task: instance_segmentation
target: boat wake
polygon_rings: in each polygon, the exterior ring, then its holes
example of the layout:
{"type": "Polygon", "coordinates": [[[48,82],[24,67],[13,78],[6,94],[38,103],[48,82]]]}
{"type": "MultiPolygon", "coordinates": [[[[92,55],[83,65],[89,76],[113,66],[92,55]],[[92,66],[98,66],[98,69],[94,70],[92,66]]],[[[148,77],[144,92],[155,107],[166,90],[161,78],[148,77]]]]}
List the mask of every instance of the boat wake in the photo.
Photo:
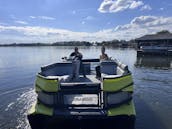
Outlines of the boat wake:
{"type": "Polygon", "coordinates": [[[30,89],[30,85],[29,87],[25,87],[16,89],[13,89],[6,91],[2,93],[0,93],[0,96],[7,95],[8,94],[15,93],[22,90],[23,92],[23,90],[27,90],[30,89]]]}
{"type": "Polygon", "coordinates": [[[2,99],[3,100],[4,98],[3,104],[2,102],[0,111],[3,113],[1,113],[0,122],[0,128],[7,128],[26,129],[30,129],[29,122],[28,124],[27,118],[27,114],[28,110],[32,104],[36,101],[36,95],[34,92],[33,88],[30,87],[32,86],[26,86],[28,87],[18,88],[13,90],[9,90],[0,94],[0,96],[2,99]],[[4,99],[8,97],[8,100],[4,99]],[[12,118],[17,118],[15,119],[10,119],[12,118]],[[6,118],[5,120],[3,119],[6,118]],[[8,117],[7,115],[8,113],[8,117]],[[14,126],[15,124],[15,128],[14,126]]]}

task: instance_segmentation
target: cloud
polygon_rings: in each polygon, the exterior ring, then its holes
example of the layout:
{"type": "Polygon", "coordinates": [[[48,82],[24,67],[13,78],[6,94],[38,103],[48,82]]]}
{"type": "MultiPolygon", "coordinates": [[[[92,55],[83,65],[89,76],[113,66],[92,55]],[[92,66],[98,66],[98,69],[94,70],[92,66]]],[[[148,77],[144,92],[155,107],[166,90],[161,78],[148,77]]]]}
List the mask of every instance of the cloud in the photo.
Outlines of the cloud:
{"type": "Polygon", "coordinates": [[[29,16],[30,18],[35,19],[37,17],[33,16],[29,16]]]}
{"type": "Polygon", "coordinates": [[[46,20],[55,20],[55,18],[46,16],[38,16],[38,18],[46,20]]]}
{"type": "Polygon", "coordinates": [[[142,16],[134,18],[131,22],[131,24],[134,24],[142,26],[149,27],[158,26],[159,27],[164,25],[168,25],[172,24],[172,17],[165,17],[151,16],[142,16]]]}
{"type": "Polygon", "coordinates": [[[172,31],[171,26],[172,28],[172,17],[166,17],[150,16],[141,16],[139,17],[135,17],[129,24],[121,25],[117,26],[114,30],[114,33],[123,34],[123,36],[127,35],[126,39],[129,38],[127,39],[136,38],[142,36],[142,35],[154,33],[162,30],[167,30],[172,31]]]}
{"type": "Polygon", "coordinates": [[[128,40],[132,39],[137,38],[146,34],[156,33],[157,32],[163,30],[167,30],[172,31],[172,17],[168,17],[150,16],[140,16],[132,19],[129,24],[120,25],[116,26],[116,27],[104,30],[102,30],[95,32],[77,32],[64,29],[50,28],[46,27],[34,26],[14,26],[0,25],[0,42],[6,43],[19,42],[46,42],[51,43],[49,42],[64,41],[100,41],[118,39],[123,39],[128,40]]]}
{"type": "Polygon", "coordinates": [[[145,5],[140,9],[143,10],[151,10],[153,9],[149,6],[151,5],[145,5]]]}
{"type": "Polygon", "coordinates": [[[142,16],[138,17],[135,17],[129,24],[121,25],[117,26],[115,29],[115,31],[122,31],[127,30],[125,31],[132,29],[143,29],[147,30],[151,28],[153,29],[158,28],[164,27],[164,29],[168,29],[168,27],[172,25],[172,17],[165,17],[149,16],[142,16]]]}
{"type": "Polygon", "coordinates": [[[72,14],[75,15],[76,13],[75,9],[74,11],[73,9],[72,14]]]}
{"type": "Polygon", "coordinates": [[[134,9],[138,7],[143,5],[143,2],[141,1],[133,1],[129,7],[130,9],[134,9]]]}
{"type": "Polygon", "coordinates": [[[24,21],[19,20],[15,21],[15,23],[26,25],[29,24],[25,21],[24,21]]]}
{"type": "Polygon", "coordinates": [[[165,8],[160,8],[161,11],[165,10],[163,9],[165,8]]]}
{"type": "Polygon", "coordinates": [[[88,20],[93,20],[95,18],[92,16],[88,16],[83,19],[90,21],[88,20]]]}
{"type": "Polygon", "coordinates": [[[80,23],[84,25],[84,23],[85,25],[87,21],[91,21],[95,19],[93,16],[88,16],[82,19],[84,20],[80,23]]]}
{"type": "Polygon", "coordinates": [[[87,22],[83,21],[80,23],[84,25],[84,24],[87,22]]]}
{"type": "MultiPolygon", "coordinates": [[[[169,29],[171,28],[168,28],[172,26],[172,17],[165,17],[149,16],[142,16],[138,17],[135,17],[129,24],[121,25],[117,26],[115,29],[115,31],[122,31],[135,30],[133,29],[138,30],[144,30],[146,31],[150,29],[153,30],[169,29]]],[[[150,33],[152,32],[147,32],[150,33]]]]}
{"type": "Polygon", "coordinates": [[[28,16],[32,19],[37,19],[50,20],[55,20],[57,18],[46,16],[28,16]]]}
{"type": "Polygon", "coordinates": [[[151,8],[149,5],[144,5],[143,1],[129,0],[104,0],[100,5],[100,7],[98,9],[99,12],[104,13],[115,13],[129,9],[135,9],[139,7],[143,7],[146,8],[144,7],[148,8],[148,6],[151,8]]]}

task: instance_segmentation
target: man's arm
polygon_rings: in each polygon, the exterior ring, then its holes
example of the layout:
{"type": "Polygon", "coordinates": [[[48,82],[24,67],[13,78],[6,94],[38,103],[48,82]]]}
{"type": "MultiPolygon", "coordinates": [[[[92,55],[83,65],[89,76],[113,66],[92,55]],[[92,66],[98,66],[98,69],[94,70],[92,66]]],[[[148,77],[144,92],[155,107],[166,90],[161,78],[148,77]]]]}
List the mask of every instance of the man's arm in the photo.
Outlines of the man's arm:
{"type": "Polygon", "coordinates": [[[109,58],[107,54],[106,55],[106,60],[110,59],[109,58]]]}
{"type": "Polygon", "coordinates": [[[75,53],[73,52],[69,55],[71,56],[75,56],[75,53]]]}
{"type": "Polygon", "coordinates": [[[83,55],[81,53],[77,53],[79,54],[77,55],[80,60],[82,60],[83,55]]]}

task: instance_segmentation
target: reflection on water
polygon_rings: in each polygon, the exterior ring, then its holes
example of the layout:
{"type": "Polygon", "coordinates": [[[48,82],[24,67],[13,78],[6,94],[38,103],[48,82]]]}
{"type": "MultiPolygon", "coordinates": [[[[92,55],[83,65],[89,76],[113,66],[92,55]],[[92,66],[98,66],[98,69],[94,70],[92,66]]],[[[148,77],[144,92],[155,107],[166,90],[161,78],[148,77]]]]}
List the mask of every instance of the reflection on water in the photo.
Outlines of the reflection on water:
{"type": "Polygon", "coordinates": [[[135,65],[139,67],[147,67],[158,68],[162,69],[160,68],[168,68],[166,69],[171,68],[172,68],[172,57],[167,57],[161,56],[163,57],[159,56],[140,56],[142,57],[137,57],[137,59],[135,65]]]}

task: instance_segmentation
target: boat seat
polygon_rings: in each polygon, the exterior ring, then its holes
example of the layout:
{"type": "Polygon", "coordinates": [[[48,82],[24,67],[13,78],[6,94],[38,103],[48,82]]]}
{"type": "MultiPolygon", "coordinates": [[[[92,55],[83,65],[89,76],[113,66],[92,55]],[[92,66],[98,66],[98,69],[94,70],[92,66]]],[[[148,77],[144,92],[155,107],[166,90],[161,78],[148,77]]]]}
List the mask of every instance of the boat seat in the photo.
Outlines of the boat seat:
{"type": "MultiPolygon", "coordinates": [[[[46,76],[44,77],[51,76],[59,76],[68,75],[72,75],[73,67],[72,62],[65,62],[61,63],[57,63],[50,65],[42,67],[41,68],[41,75],[46,76]]],[[[85,73],[86,74],[90,74],[91,70],[90,71],[91,67],[90,69],[90,63],[84,62],[83,65],[85,73]]],[[[81,75],[81,71],[80,69],[80,73],[81,75]]]]}
{"type": "Polygon", "coordinates": [[[41,74],[45,76],[56,76],[71,75],[72,73],[72,63],[70,62],[67,62],[63,63],[57,63],[50,65],[42,67],[41,68],[41,74]]]}
{"type": "Polygon", "coordinates": [[[109,61],[104,61],[100,63],[100,70],[102,74],[112,75],[116,75],[116,71],[117,65],[116,63],[112,61],[113,62],[109,61]]]}

